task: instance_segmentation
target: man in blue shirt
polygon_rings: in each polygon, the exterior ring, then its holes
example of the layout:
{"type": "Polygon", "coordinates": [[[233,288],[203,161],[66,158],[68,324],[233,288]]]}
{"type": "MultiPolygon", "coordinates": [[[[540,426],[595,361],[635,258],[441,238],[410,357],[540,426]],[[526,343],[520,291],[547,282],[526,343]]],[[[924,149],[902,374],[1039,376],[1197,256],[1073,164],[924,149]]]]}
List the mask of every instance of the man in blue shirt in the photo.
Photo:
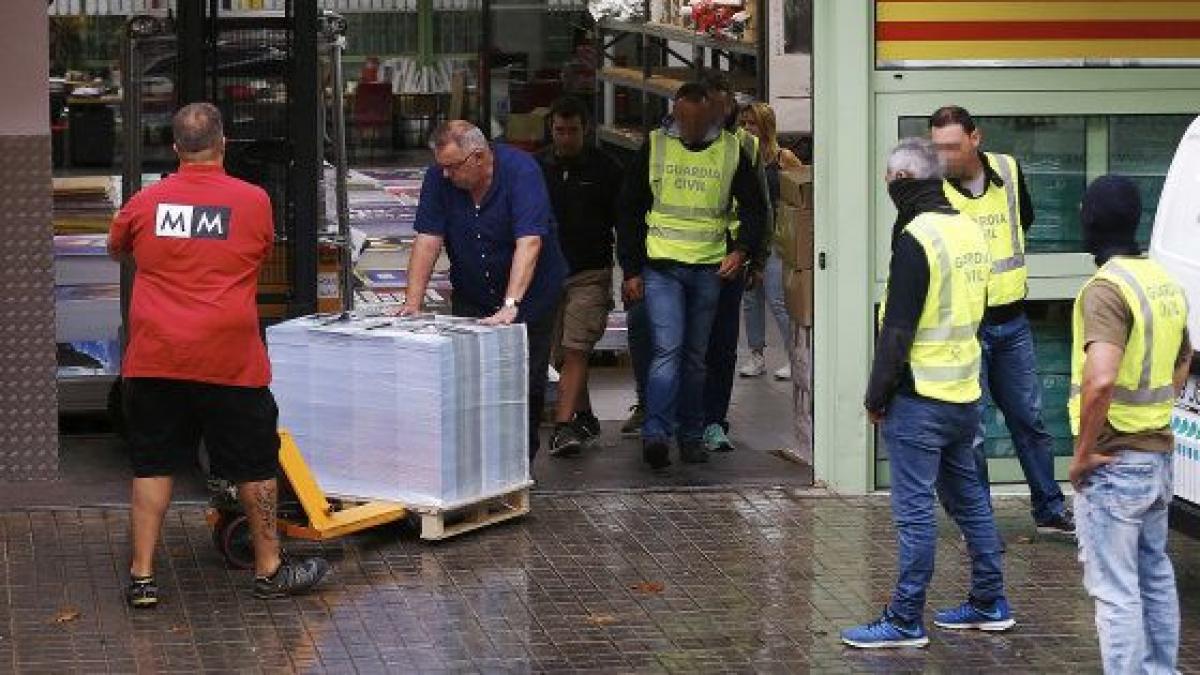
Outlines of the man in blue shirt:
{"type": "Polygon", "coordinates": [[[546,379],[555,314],[567,268],[558,244],[552,208],[539,165],[530,154],[502,145],[490,145],[480,130],[468,122],[456,119],[442,125],[435,131],[432,143],[436,162],[425,174],[415,225],[417,235],[409,265],[409,283],[404,313],[418,313],[430,276],[444,244],[451,262],[452,310],[455,315],[480,318],[485,325],[527,324],[529,356],[530,457],[534,456],[539,446],[538,427],[544,405],[546,379]]]}

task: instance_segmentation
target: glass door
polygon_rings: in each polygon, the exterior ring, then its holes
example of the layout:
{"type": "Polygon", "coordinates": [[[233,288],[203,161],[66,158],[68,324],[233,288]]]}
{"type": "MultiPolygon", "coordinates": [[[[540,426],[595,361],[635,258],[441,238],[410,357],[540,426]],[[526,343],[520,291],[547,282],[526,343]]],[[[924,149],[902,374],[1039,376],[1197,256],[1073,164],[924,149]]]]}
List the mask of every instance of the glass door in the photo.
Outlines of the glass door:
{"type": "MultiPolygon", "coordinates": [[[[901,137],[926,135],[928,114],[948,101],[970,109],[983,134],[983,149],[1014,155],[1024,172],[1036,215],[1027,237],[1029,276],[1029,314],[1033,326],[1044,419],[1048,432],[1055,438],[1056,476],[1064,481],[1073,444],[1065,410],[1070,378],[1070,312],[1076,292],[1095,269],[1090,257],[1084,253],[1077,211],[1089,181],[1108,172],[1131,176],[1142,190],[1143,210],[1138,239],[1147,246],[1161,188],[1178,142],[1194,116],[1189,96],[1178,91],[1115,95],[1111,92],[1033,93],[940,92],[881,95],[876,124],[876,176],[883,176],[887,150],[901,137]]],[[[985,394],[984,447],[993,483],[1024,481],[1004,419],[985,394]]],[[[881,298],[886,274],[894,209],[881,185],[875,201],[875,241],[876,299],[881,298]]],[[[889,482],[886,448],[876,439],[876,486],[885,488],[889,482]]]]}

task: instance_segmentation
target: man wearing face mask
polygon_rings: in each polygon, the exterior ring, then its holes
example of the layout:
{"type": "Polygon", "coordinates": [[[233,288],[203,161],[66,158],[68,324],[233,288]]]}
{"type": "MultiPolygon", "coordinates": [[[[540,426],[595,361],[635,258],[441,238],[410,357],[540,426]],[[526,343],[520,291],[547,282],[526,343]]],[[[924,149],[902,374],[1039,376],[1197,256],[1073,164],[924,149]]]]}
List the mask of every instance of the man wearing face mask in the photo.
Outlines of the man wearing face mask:
{"type": "Polygon", "coordinates": [[[1004,593],[1001,544],[984,486],[977,479],[971,445],[979,417],[981,349],[976,334],[985,309],[990,259],[983,233],[953,208],[942,193],[941,172],[935,148],[927,139],[902,139],[888,158],[886,181],[898,214],[893,233],[892,256],[873,365],[864,404],[871,422],[880,425],[891,468],[891,506],[898,539],[898,580],[889,604],[879,619],[842,631],[842,642],[858,648],[925,646],[929,641],[922,621],[927,587],[932,577],[937,541],[936,505],[938,496],[963,533],[972,563],[970,591],[962,605],[935,612],[934,624],[944,629],[1006,630],[1014,624],[1004,593]]]}
{"type": "MultiPolygon", "coordinates": [[[[930,118],[930,132],[946,170],[945,193],[951,204],[978,224],[988,241],[993,267],[988,290],[988,305],[980,332],[983,355],[983,382],[1005,419],[1030,490],[1032,516],[1040,533],[1073,535],[1074,521],[1054,476],[1053,439],[1046,429],[1042,417],[1041,387],[1037,375],[1033,334],[1023,305],[1028,290],[1023,237],[1033,221],[1034,212],[1021,170],[1012,156],[980,151],[982,136],[969,112],[959,106],[947,106],[936,111],[930,118]]],[[[985,488],[990,484],[983,448],[984,433],[981,422],[974,444],[978,475],[985,488]]]]}
{"type": "Polygon", "coordinates": [[[1074,305],[1071,398],[1068,405],[1076,447],[1069,474],[1076,489],[1075,501],[1084,585],[1094,600],[1104,673],[1176,673],[1180,634],[1179,604],[1173,569],[1167,553],[1168,507],[1172,499],[1173,406],[1188,374],[1192,350],[1186,329],[1188,304],[1181,288],[1161,265],[1141,254],[1134,238],[1143,206],[1136,186],[1127,177],[1110,175],[1097,178],[1084,195],[1080,216],[1086,247],[1100,269],[1082,289],[1074,305]]]}
{"type": "Polygon", "coordinates": [[[705,358],[722,283],[737,277],[762,244],[766,204],[750,159],[745,157],[735,136],[712,125],[708,88],[700,83],[688,83],[679,88],[667,126],[653,131],[630,167],[622,198],[618,236],[618,254],[625,278],[624,291],[627,301],[644,300],[653,352],[646,382],[646,416],[641,428],[644,461],[654,468],[669,466],[669,441],[675,437],[684,463],[706,462],[709,454],[703,445],[705,358]],[[730,199],[736,199],[741,227],[731,246],[728,239],[730,199]]]}

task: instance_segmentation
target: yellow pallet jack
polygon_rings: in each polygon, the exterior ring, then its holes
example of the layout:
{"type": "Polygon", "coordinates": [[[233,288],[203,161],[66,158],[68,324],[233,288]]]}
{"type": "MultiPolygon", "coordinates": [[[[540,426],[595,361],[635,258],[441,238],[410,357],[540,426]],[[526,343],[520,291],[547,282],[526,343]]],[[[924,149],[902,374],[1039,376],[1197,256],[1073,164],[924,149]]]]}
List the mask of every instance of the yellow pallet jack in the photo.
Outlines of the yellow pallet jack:
{"type": "MultiPolygon", "coordinates": [[[[281,429],[279,459],[283,480],[279,481],[280,505],[277,528],[282,535],[298,539],[323,541],[359,532],[374,527],[407,519],[412,515],[404,505],[378,501],[364,502],[330,501],[315,480],[290,433],[281,429]]],[[[213,529],[213,543],[231,568],[252,569],[254,562],[248,517],[244,512],[231,486],[216,490],[205,519],[213,529]]]]}

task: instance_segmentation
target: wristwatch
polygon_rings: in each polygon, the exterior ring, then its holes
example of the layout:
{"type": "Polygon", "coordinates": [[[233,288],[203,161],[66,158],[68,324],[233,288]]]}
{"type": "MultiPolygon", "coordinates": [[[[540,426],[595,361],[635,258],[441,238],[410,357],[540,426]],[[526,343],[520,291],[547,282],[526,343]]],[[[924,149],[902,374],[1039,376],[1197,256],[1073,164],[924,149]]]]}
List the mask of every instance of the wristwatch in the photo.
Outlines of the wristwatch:
{"type": "Polygon", "coordinates": [[[512,297],[506,297],[503,304],[503,308],[507,309],[518,308],[519,302],[516,298],[512,297]]]}

